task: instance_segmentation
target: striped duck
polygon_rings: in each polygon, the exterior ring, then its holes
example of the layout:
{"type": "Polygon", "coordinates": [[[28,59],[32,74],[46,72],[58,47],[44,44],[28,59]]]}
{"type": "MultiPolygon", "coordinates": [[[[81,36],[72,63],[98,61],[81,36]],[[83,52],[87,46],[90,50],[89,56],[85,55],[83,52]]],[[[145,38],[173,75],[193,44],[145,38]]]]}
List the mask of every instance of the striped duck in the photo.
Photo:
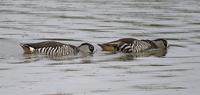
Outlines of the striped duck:
{"type": "Polygon", "coordinates": [[[140,40],[132,38],[124,38],[114,41],[109,42],[101,44],[97,44],[102,48],[103,51],[121,52],[126,53],[136,53],[151,49],[162,49],[166,50],[167,48],[167,40],[163,39],[147,40],[140,40]]]}
{"type": "Polygon", "coordinates": [[[79,46],[77,47],[73,45],[67,44],[62,43],[54,41],[43,41],[45,42],[33,43],[29,43],[23,44],[21,43],[20,45],[23,49],[25,54],[31,54],[35,53],[39,54],[52,55],[58,56],[73,55],[77,55],[78,53],[87,54],[93,54],[94,48],[94,46],[88,43],[83,43],[79,46]]]}

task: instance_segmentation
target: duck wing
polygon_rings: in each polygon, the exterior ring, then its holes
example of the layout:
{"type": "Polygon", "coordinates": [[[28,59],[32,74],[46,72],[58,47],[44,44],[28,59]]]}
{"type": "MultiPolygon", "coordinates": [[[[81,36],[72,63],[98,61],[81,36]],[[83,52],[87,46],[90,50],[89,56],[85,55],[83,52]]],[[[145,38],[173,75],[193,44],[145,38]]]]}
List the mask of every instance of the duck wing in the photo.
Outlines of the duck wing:
{"type": "Polygon", "coordinates": [[[34,50],[41,48],[45,48],[50,47],[54,48],[64,46],[62,45],[67,45],[59,42],[51,41],[43,41],[45,42],[33,43],[24,43],[26,44],[21,43],[20,45],[23,49],[25,53],[30,53],[34,52],[34,50]]]}

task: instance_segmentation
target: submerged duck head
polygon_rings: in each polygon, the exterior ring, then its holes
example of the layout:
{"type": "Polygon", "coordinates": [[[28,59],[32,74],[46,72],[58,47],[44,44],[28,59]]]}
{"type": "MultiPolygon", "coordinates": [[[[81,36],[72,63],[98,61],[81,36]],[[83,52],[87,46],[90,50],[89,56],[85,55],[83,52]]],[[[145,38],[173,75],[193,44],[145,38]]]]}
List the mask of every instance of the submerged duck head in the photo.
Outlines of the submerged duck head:
{"type": "Polygon", "coordinates": [[[94,46],[92,44],[88,43],[83,43],[78,47],[80,51],[84,53],[93,54],[94,50],[94,46]]]}

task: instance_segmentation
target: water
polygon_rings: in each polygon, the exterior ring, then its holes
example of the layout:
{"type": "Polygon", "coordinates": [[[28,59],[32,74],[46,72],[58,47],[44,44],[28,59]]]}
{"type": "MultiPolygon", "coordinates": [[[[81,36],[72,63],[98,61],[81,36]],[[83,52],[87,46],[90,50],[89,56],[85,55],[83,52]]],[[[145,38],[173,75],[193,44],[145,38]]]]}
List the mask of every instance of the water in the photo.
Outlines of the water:
{"type": "Polygon", "coordinates": [[[200,81],[200,52],[200,13],[199,8],[200,4],[199,0],[1,0],[0,3],[0,62],[0,93],[4,95],[148,95],[197,95],[200,93],[199,89],[200,81]],[[100,48],[96,44],[115,40],[127,37],[142,39],[147,39],[166,38],[170,44],[167,54],[161,57],[150,56],[148,57],[136,57],[126,56],[122,54],[111,54],[106,52],[102,52],[100,48]],[[38,42],[48,40],[54,40],[75,45],[79,45],[83,42],[88,42],[94,44],[97,51],[92,57],[80,58],[63,58],[53,59],[45,56],[31,55],[24,55],[22,50],[19,46],[19,43],[30,42],[38,42]]]}

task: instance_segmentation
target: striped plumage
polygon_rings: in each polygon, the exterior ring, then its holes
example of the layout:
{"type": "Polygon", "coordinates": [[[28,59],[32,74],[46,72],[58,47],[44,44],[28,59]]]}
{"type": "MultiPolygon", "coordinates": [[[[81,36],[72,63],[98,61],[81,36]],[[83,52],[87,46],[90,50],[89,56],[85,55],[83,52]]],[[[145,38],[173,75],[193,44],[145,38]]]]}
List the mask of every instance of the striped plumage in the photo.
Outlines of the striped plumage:
{"type": "Polygon", "coordinates": [[[102,51],[117,51],[127,53],[136,53],[151,49],[167,49],[167,41],[163,39],[149,40],[141,40],[130,38],[125,38],[121,39],[114,41],[106,43],[101,44],[97,44],[104,50],[102,51]]]}
{"type": "Polygon", "coordinates": [[[34,53],[38,54],[53,55],[57,56],[72,55],[76,55],[80,52],[85,53],[93,53],[94,48],[93,45],[92,45],[88,43],[84,43],[82,44],[78,47],[74,46],[75,45],[66,44],[58,42],[52,41],[43,41],[45,42],[34,43],[20,44],[24,51],[24,53],[29,54],[34,53]]]}

